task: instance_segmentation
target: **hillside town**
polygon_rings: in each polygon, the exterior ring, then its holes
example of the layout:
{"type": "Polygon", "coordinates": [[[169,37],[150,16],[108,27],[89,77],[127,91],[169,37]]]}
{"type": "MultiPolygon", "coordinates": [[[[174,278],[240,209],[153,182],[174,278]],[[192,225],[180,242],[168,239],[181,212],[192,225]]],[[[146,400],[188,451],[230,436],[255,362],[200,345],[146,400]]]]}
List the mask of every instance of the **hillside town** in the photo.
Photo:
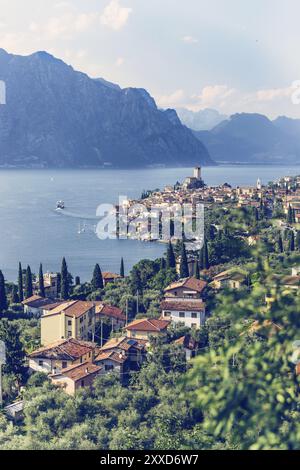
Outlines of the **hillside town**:
{"type": "MultiPolygon", "coordinates": [[[[195,167],[193,177],[187,177],[182,184],[178,182],[173,186],[168,186],[161,190],[149,190],[144,192],[139,200],[124,200],[120,218],[122,221],[122,213],[126,215],[125,229],[121,230],[117,235],[145,241],[157,241],[168,242],[169,238],[164,238],[161,232],[152,230],[149,221],[150,217],[159,218],[159,214],[163,214],[175,207],[183,207],[186,203],[195,207],[198,203],[208,209],[218,206],[225,208],[248,208],[259,209],[263,206],[265,210],[271,215],[275,208],[280,206],[285,214],[292,213],[296,222],[300,223],[300,177],[286,176],[275,182],[271,182],[264,186],[258,177],[256,187],[244,186],[233,187],[227,183],[215,187],[207,186],[202,178],[201,167],[195,167]]],[[[179,239],[171,233],[171,239],[174,243],[179,239]]],[[[183,221],[190,215],[183,214],[183,221]]],[[[193,239],[197,241],[197,232],[193,239]]]]}
{"type": "MultiPolygon", "coordinates": [[[[144,195],[143,204],[169,204],[176,200],[192,202],[198,200],[205,203],[205,224],[202,249],[188,249],[184,241],[170,239],[163,257],[154,261],[142,260],[126,275],[124,257],[121,261],[119,273],[103,272],[97,262],[90,282],[82,282],[78,276],[73,279],[64,257],[60,272],[43,272],[42,264],[37,275],[19,265],[18,283],[7,283],[0,271],[0,337],[6,349],[6,359],[2,366],[2,394],[4,416],[8,423],[13,423],[17,437],[25,432],[30,413],[32,395],[43,389],[47,393],[54,393],[58,400],[79,399],[87,400],[102,391],[105,383],[116,381],[106,389],[107,401],[115,386],[133,396],[139,393],[139,378],[148,373],[159,383],[159,374],[165,374],[176,388],[178,378],[193,372],[195,365],[209,359],[209,354],[217,354],[218,347],[229,348],[232,341],[265,345],[286,334],[288,322],[281,315],[274,315],[282,295],[296,303],[300,289],[300,177],[284,177],[265,186],[258,179],[256,187],[232,188],[227,184],[214,188],[207,188],[201,177],[201,169],[196,167],[194,176],[186,180],[183,185],[144,195]],[[234,324],[235,312],[239,308],[239,327],[234,324]]],[[[289,370],[297,377],[299,372],[298,360],[289,370]]],[[[210,387],[214,383],[205,368],[205,379],[210,387]]],[[[198,426],[201,421],[195,418],[194,425],[198,426]]],[[[107,427],[108,434],[115,427],[107,427]]]]}

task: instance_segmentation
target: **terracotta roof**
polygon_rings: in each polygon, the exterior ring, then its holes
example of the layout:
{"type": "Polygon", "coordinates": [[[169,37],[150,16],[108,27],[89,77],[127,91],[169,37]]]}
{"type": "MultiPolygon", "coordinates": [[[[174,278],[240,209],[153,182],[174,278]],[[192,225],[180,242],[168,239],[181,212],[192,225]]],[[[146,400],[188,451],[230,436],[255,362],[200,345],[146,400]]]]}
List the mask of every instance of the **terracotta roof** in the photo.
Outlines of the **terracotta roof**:
{"type": "Polygon", "coordinates": [[[56,306],[62,303],[62,302],[57,300],[42,297],[38,295],[35,295],[27,299],[22,302],[23,305],[26,306],[34,308],[43,308],[50,307],[54,308],[54,306],[56,306]]]}
{"type": "Polygon", "coordinates": [[[167,329],[171,322],[167,320],[149,319],[142,319],[134,321],[126,327],[127,330],[132,331],[158,332],[163,331],[167,329]]]}
{"type": "Polygon", "coordinates": [[[189,335],[185,335],[175,341],[174,343],[185,348],[190,350],[194,350],[197,349],[198,345],[197,341],[196,341],[189,335]]]}
{"type": "Polygon", "coordinates": [[[101,315],[103,315],[108,317],[117,319],[125,322],[126,321],[126,317],[123,312],[122,310],[117,307],[107,305],[100,303],[102,304],[97,305],[96,308],[96,314],[101,315]]]}
{"type": "Polygon", "coordinates": [[[28,355],[29,358],[41,358],[45,359],[68,360],[75,360],[92,351],[97,347],[94,343],[90,343],[78,340],[71,338],[72,339],[58,341],[49,345],[49,346],[41,348],[28,355]]]}
{"type": "Polygon", "coordinates": [[[94,307],[94,303],[93,302],[89,302],[81,301],[77,300],[79,301],[71,301],[65,302],[60,305],[56,308],[51,311],[46,315],[54,315],[59,314],[63,311],[67,317],[68,316],[78,318],[87,313],[90,309],[94,307]]]}
{"type": "Polygon", "coordinates": [[[94,307],[94,305],[92,302],[76,301],[76,302],[67,308],[66,308],[65,312],[66,316],[71,316],[77,318],[81,316],[86,313],[94,307]]]}
{"type": "Polygon", "coordinates": [[[293,286],[299,286],[300,288],[300,276],[287,276],[282,279],[284,285],[293,286]]]}
{"type": "Polygon", "coordinates": [[[245,279],[245,275],[242,273],[232,270],[229,270],[222,272],[217,275],[214,277],[214,281],[226,280],[228,279],[235,280],[239,280],[241,281],[245,279]]]}
{"type": "Polygon", "coordinates": [[[195,277],[191,277],[189,278],[183,279],[173,283],[166,288],[165,291],[166,292],[176,289],[184,287],[195,291],[199,293],[200,293],[206,288],[207,284],[205,281],[196,279],[195,277]]]}
{"type": "Polygon", "coordinates": [[[121,276],[118,274],[113,273],[109,272],[103,272],[102,276],[104,280],[113,279],[121,279],[121,276]]]}
{"type": "Polygon", "coordinates": [[[49,377],[55,378],[53,379],[60,377],[67,377],[76,382],[85,378],[91,375],[96,374],[102,369],[102,367],[96,365],[91,362],[85,362],[85,363],[78,365],[72,366],[66,369],[62,370],[59,374],[52,375],[49,377]]]}
{"type": "Polygon", "coordinates": [[[119,349],[125,351],[127,351],[134,347],[138,349],[144,349],[147,342],[146,340],[140,340],[133,338],[121,337],[119,338],[113,338],[106,343],[101,349],[100,351],[107,351],[115,349],[119,349]]]}
{"type": "Polygon", "coordinates": [[[193,312],[193,311],[197,312],[205,310],[206,304],[201,300],[193,300],[195,301],[188,299],[190,300],[174,300],[170,301],[166,300],[160,303],[161,310],[180,311],[188,311],[193,312]]]}
{"type": "Polygon", "coordinates": [[[128,358],[127,356],[122,354],[115,351],[109,351],[105,352],[103,351],[99,353],[99,354],[94,361],[99,362],[107,360],[110,360],[118,363],[121,364],[125,363],[128,358]]]}

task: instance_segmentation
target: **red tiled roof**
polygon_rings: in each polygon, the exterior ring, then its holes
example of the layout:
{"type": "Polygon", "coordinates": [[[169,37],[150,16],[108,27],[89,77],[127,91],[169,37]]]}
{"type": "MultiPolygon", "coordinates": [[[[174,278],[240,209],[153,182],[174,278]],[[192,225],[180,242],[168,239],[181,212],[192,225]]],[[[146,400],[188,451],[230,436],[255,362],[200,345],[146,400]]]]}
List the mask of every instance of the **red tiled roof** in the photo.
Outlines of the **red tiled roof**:
{"type": "Polygon", "coordinates": [[[205,310],[206,305],[203,301],[199,299],[200,300],[176,300],[168,301],[168,300],[161,302],[160,306],[162,311],[182,311],[197,312],[205,310]]]}
{"type": "Polygon", "coordinates": [[[22,302],[23,305],[26,306],[33,308],[41,308],[45,309],[49,308],[54,308],[62,303],[62,301],[60,301],[52,299],[42,297],[38,295],[35,295],[27,299],[22,302]]]}
{"type": "Polygon", "coordinates": [[[99,373],[101,371],[102,367],[96,365],[91,362],[85,362],[85,363],[78,365],[72,366],[68,368],[61,371],[61,373],[54,375],[50,376],[53,378],[64,377],[64,376],[69,378],[75,382],[76,382],[85,378],[91,375],[99,373]]]}
{"type": "Polygon", "coordinates": [[[99,353],[95,360],[97,362],[105,361],[106,360],[110,360],[116,362],[120,364],[123,364],[128,358],[127,356],[112,350],[113,351],[109,351],[105,352],[103,351],[99,353]]]}
{"type": "Polygon", "coordinates": [[[166,292],[180,288],[184,287],[195,291],[199,293],[200,293],[206,288],[207,284],[205,281],[196,279],[195,277],[191,277],[189,278],[183,279],[173,283],[166,288],[165,291],[166,292]]]}
{"type": "Polygon", "coordinates": [[[103,272],[102,276],[104,280],[113,279],[121,279],[121,276],[118,274],[113,273],[109,272],[103,272]]]}
{"type": "Polygon", "coordinates": [[[167,329],[171,322],[167,320],[149,319],[140,319],[142,320],[138,320],[134,321],[126,327],[127,330],[132,331],[158,332],[163,331],[167,329]]]}
{"type": "Polygon", "coordinates": [[[96,307],[96,312],[98,315],[102,315],[126,322],[126,317],[123,312],[122,310],[117,307],[106,305],[101,303],[101,304],[96,307]]]}
{"type": "Polygon", "coordinates": [[[187,349],[193,350],[197,349],[198,344],[190,335],[186,335],[176,340],[174,343],[187,349]]]}
{"type": "Polygon", "coordinates": [[[122,338],[113,338],[108,341],[101,349],[100,351],[107,351],[115,349],[126,351],[130,350],[132,347],[136,348],[140,350],[145,348],[147,341],[134,338],[120,337],[122,338]]]}
{"type": "Polygon", "coordinates": [[[71,338],[72,339],[58,341],[49,345],[49,346],[41,348],[28,355],[29,358],[41,358],[45,359],[66,360],[75,360],[92,351],[96,349],[96,344],[82,341],[71,338]]]}
{"type": "Polygon", "coordinates": [[[68,301],[63,303],[56,308],[51,311],[48,315],[54,315],[62,313],[60,312],[65,312],[65,315],[68,316],[78,318],[85,314],[95,306],[93,302],[89,302],[81,301],[77,300],[79,301],[68,301]]]}

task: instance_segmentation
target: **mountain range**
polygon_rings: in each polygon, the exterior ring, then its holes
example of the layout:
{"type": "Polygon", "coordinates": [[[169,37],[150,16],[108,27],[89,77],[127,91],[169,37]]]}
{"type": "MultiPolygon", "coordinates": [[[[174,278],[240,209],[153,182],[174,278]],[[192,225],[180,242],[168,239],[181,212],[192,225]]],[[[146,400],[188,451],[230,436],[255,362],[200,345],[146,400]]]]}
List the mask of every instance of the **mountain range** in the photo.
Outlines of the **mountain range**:
{"type": "Polygon", "coordinates": [[[249,164],[300,164],[300,119],[292,119],[282,116],[272,121],[265,116],[260,114],[254,114],[240,113],[233,116],[215,126],[212,130],[206,131],[194,131],[194,135],[206,146],[211,156],[215,161],[220,163],[249,164]]]}
{"type": "Polygon", "coordinates": [[[228,116],[219,113],[217,110],[208,108],[201,110],[195,112],[185,108],[176,108],[177,113],[182,123],[191,129],[196,131],[205,130],[210,130],[223,121],[227,119],[228,116]]]}
{"type": "Polygon", "coordinates": [[[206,148],[194,135],[191,130],[182,124],[174,110],[159,110],[154,100],[146,90],[133,88],[122,89],[118,86],[103,79],[93,79],[83,73],[75,71],[71,66],[45,52],[38,52],[28,56],[12,55],[0,48],[0,79],[6,83],[6,105],[0,105],[0,166],[27,167],[100,167],[129,168],[162,166],[186,166],[214,164],[206,148]]]}

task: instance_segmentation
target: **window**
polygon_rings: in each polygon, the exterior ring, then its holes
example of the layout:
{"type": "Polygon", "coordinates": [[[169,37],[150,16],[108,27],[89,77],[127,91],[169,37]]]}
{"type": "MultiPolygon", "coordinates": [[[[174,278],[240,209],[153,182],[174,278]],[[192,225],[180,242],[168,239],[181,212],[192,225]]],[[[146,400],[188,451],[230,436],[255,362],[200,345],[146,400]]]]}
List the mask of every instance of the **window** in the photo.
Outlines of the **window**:
{"type": "Polygon", "coordinates": [[[68,365],[67,361],[63,361],[62,364],[62,369],[66,369],[68,366],[68,365]]]}
{"type": "Polygon", "coordinates": [[[191,315],[191,317],[195,319],[198,318],[198,314],[194,312],[192,312],[191,315]]]}
{"type": "Polygon", "coordinates": [[[81,387],[84,387],[85,385],[85,383],[83,379],[81,382],[81,387]]]}
{"type": "Polygon", "coordinates": [[[112,365],[105,365],[105,371],[110,371],[114,370],[114,366],[112,365]]]}
{"type": "Polygon", "coordinates": [[[197,328],[197,324],[193,323],[192,322],[191,327],[196,329],[197,328]]]}
{"type": "Polygon", "coordinates": [[[171,316],[171,312],[164,312],[164,317],[170,317],[171,316]]]}
{"type": "Polygon", "coordinates": [[[43,360],[39,360],[38,363],[39,366],[42,367],[43,367],[44,363],[43,360]]]}
{"type": "Polygon", "coordinates": [[[179,317],[181,318],[185,318],[185,312],[179,312],[179,317]]]}
{"type": "Polygon", "coordinates": [[[68,338],[71,338],[72,336],[72,332],[70,331],[68,331],[68,338]]]}
{"type": "Polygon", "coordinates": [[[72,326],[72,320],[69,320],[68,322],[68,326],[72,326]]]}

